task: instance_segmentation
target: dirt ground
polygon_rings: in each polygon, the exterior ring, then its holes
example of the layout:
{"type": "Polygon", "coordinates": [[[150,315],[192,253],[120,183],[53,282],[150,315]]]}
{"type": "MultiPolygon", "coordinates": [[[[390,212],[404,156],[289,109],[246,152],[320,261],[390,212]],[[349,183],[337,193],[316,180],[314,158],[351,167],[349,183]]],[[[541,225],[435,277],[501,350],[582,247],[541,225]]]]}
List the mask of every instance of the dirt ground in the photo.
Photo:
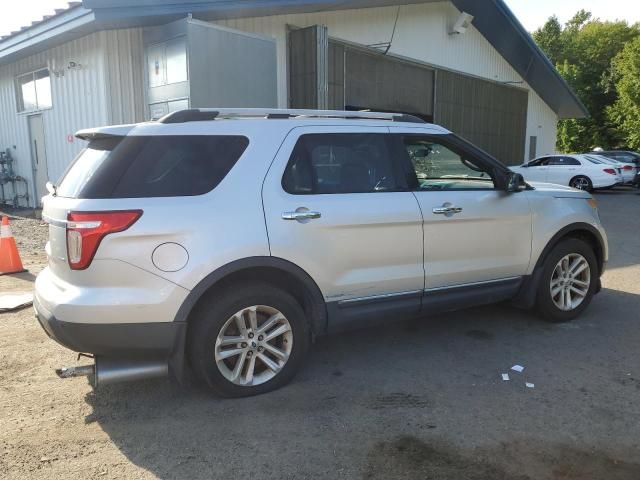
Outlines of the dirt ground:
{"type": "MultiPolygon", "coordinates": [[[[548,325],[530,313],[517,311],[505,305],[480,308],[343,335],[320,341],[313,347],[308,363],[290,386],[267,395],[241,400],[220,400],[192,386],[179,387],[162,380],[92,390],[85,379],[58,380],[53,369],[77,364],[75,355],[48,339],[35,320],[31,309],[0,315],[0,479],[75,479],[324,478],[484,480],[639,480],[640,473],[640,196],[628,190],[597,194],[603,220],[610,236],[611,258],[604,279],[604,289],[581,319],[565,325],[548,325]],[[522,375],[510,371],[511,381],[503,382],[500,375],[517,363],[526,367],[522,375]],[[525,388],[525,381],[536,384],[534,389],[525,388]]],[[[35,276],[45,263],[46,228],[40,221],[15,217],[11,222],[28,273],[0,278],[0,292],[31,290],[35,276]]]]}

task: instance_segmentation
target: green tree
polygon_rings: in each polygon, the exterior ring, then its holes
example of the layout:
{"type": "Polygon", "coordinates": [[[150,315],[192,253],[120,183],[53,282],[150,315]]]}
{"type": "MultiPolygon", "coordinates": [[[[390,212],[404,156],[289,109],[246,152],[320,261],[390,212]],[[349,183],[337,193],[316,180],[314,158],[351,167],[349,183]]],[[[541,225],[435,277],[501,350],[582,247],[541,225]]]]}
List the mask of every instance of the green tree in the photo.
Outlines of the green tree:
{"type": "Polygon", "coordinates": [[[619,124],[609,112],[609,107],[618,100],[617,84],[613,80],[612,61],[624,48],[626,44],[640,36],[640,27],[630,26],[625,22],[603,22],[597,19],[593,20],[589,12],[581,10],[562,27],[556,17],[551,17],[544,26],[533,34],[535,40],[556,66],[561,74],[573,89],[590,112],[590,118],[563,120],[559,123],[557,147],[562,152],[586,151],[598,146],[609,148],[619,145],[621,135],[619,124]]]}
{"type": "Polygon", "coordinates": [[[533,35],[537,43],[547,55],[551,62],[555,64],[559,63],[564,56],[565,49],[563,35],[563,28],[556,16],[551,16],[542,28],[536,31],[533,35]]]}
{"type": "Polygon", "coordinates": [[[612,74],[612,80],[615,84],[618,96],[614,104],[607,109],[607,114],[611,123],[618,125],[621,133],[618,146],[640,150],[640,36],[626,45],[613,61],[612,74]]]}

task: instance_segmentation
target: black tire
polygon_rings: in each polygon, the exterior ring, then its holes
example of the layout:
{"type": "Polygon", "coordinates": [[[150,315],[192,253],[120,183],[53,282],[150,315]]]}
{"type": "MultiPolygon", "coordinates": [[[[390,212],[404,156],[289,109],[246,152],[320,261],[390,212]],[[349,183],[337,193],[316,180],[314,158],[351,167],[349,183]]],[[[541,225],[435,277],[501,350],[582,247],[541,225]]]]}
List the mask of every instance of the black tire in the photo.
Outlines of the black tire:
{"type": "MultiPolygon", "coordinates": [[[[262,394],[280,388],[292,380],[307,353],[310,337],[308,323],[303,310],[293,296],[282,290],[265,283],[244,283],[230,286],[211,295],[197,310],[190,321],[188,340],[188,354],[191,366],[197,379],[217,394],[224,397],[242,397],[262,394]],[[280,371],[271,379],[258,385],[239,385],[226,378],[221,372],[216,363],[216,340],[221,330],[232,316],[244,309],[255,305],[264,305],[275,309],[282,313],[291,326],[292,344],[288,359],[280,371]]],[[[266,365],[258,360],[258,354],[255,350],[256,369],[261,367],[265,369],[266,365]]]]}
{"type": "Polygon", "coordinates": [[[573,238],[569,238],[562,241],[554,247],[544,260],[543,266],[543,270],[537,290],[537,297],[536,306],[543,318],[551,322],[557,323],[566,322],[574,319],[580,315],[589,305],[595,293],[598,282],[598,263],[593,248],[587,243],[579,239],[573,238]],[[586,294],[582,303],[572,310],[565,311],[558,307],[554,302],[551,292],[551,286],[552,276],[557,265],[564,257],[571,254],[577,254],[582,256],[587,262],[589,266],[590,283],[586,294]]]}
{"type": "Polygon", "coordinates": [[[588,192],[593,192],[593,184],[591,180],[587,177],[582,175],[580,175],[571,179],[569,183],[570,187],[579,189],[584,190],[588,192]]]}

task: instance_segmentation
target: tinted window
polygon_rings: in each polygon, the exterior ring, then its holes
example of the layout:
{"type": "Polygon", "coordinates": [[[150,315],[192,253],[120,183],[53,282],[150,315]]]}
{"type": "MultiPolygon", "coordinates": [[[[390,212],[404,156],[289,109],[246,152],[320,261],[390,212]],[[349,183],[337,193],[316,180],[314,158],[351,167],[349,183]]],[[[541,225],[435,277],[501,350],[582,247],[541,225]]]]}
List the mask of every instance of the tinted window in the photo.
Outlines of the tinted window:
{"type": "Polygon", "coordinates": [[[589,155],[583,155],[582,159],[583,158],[594,164],[601,164],[605,163],[603,159],[589,155]]]}
{"type": "Polygon", "coordinates": [[[463,152],[453,149],[430,137],[420,136],[405,136],[403,142],[416,174],[419,190],[447,190],[470,189],[494,189],[492,177],[463,152]]]}
{"type": "Polygon", "coordinates": [[[547,157],[543,157],[545,158],[540,158],[535,160],[531,162],[527,165],[528,167],[547,166],[549,162],[550,159],[547,157]]]}
{"type": "Polygon", "coordinates": [[[405,188],[401,167],[392,160],[390,135],[378,134],[308,134],[300,137],[293,151],[282,181],[284,190],[293,194],[327,194],[395,191],[405,188]]]}
{"type": "Polygon", "coordinates": [[[77,158],[65,175],[57,190],[59,196],[77,198],[127,198],[193,196],[205,194],[215,188],[224,178],[244,152],[249,142],[246,137],[234,136],[128,136],[93,140],[77,158]]]}
{"type": "Polygon", "coordinates": [[[581,164],[579,161],[573,158],[567,157],[552,157],[549,162],[550,167],[551,166],[580,166],[581,164]]]}
{"type": "Polygon", "coordinates": [[[617,153],[609,155],[609,157],[622,162],[631,163],[635,160],[634,156],[629,154],[623,153],[617,153]]]}

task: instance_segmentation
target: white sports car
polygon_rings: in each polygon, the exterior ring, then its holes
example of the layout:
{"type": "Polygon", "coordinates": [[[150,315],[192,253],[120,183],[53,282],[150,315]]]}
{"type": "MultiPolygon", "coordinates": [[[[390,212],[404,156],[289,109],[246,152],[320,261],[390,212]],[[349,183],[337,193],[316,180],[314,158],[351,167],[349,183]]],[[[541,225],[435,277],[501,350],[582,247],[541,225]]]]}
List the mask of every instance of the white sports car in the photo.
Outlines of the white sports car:
{"type": "Polygon", "coordinates": [[[517,167],[509,167],[515,172],[522,174],[526,181],[543,182],[568,186],[582,190],[590,191],[601,188],[609,188],[624,183],[621,168],[607,163],[595,156],[575,154],[571,155],[553,155],[540,157],[517,167]]]}

